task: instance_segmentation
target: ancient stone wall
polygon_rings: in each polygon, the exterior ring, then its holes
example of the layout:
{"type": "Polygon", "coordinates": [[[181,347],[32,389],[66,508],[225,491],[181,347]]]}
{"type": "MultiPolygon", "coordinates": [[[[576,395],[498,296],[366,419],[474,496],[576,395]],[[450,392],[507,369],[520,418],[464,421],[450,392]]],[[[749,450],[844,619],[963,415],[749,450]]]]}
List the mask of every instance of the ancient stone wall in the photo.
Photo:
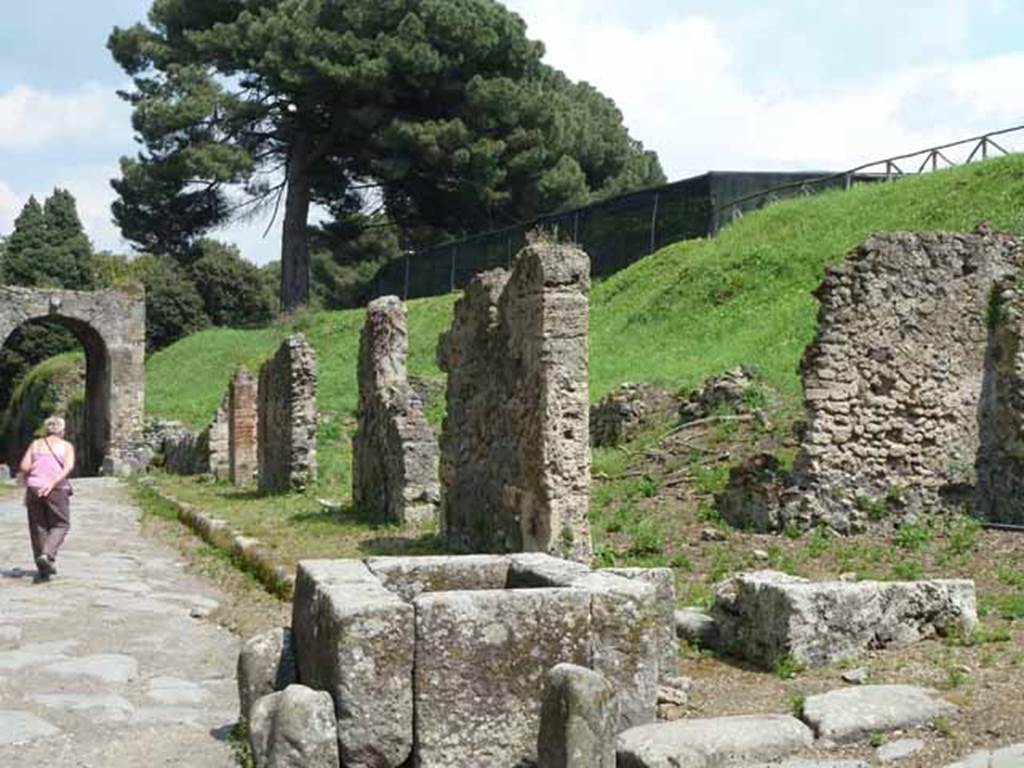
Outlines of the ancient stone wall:
{"type": "Polygon", "coordinates": [[[1024,292],[1016,280],[1008,280],[996,288],[990,307],[991,336],[986,364],[981,413],[982,446],[979,455],[976,507],[981,516],[993,522],[1016,524],[1024,524],[1024,344],[1024,292]]]}
{"type": "Polygon", "coordinates": [[[408,349],[408,334],[405,308],[396,296],[379,298],[369,304],[360,339],[358,370],[359,397],[358,430],[353,439],[353,498],[356,510],[370,520],[400,524],[434,518],[440,499],[438,472],[439,451],[437,439],[424,414],[422,402],[408,382],[406,364],[408,349]]]}
{"type": "Polygon", "coordinates": [[[805,354],[803,366],[808,427],[796,468],[801,487],[814,489],[827,499],[833,527],[850,529],[858,497],[888,498],[906,509],[961,507],[973,493],[975,464],[980,444],[979,416],[989,332],[988,317],[993,285],[1022,268],[1022,250],[1018,240],[981,228],[974,234],[930,233],[893,233],[871,237],[829,272],[817,295],[821,303],[817,338],[805,354]]]}
{"type": "Polygon", "coordinates": [[[448,373],[447,412],[441,440],[442,532],[453,545],[476,552],[539,551],[589,561],[592,548],[587,519],[590,475],[588,379],[588,320],[589,258],[579,249],[566,245],[533,244],[518,255],[511,273],[499,269],[476,276],[456,306],[453,327],[442,339],[438,352],[439,366],[448,373]]]}
{"type": "Polygon", "coordinates": [[[84,418],[88,447],[82,454],[105,474],[124,474],[141,469],[148,457],[139,457],[137,450],[141,443],[144,407],[145,305],[142,297],[113,291],[85,292],[0,286],[0,344],[18,327],[32,321],[47,320],[67,327],[82,344],[86,355],[86,407],[84,418]]]}
{"type": "Polygon", "coordinates": [[[258,466],[258,382],[248,370],[243,367],[237,370],[231,381],[228,398],[228,476],[232,483],[239,485],[250,482],[256,477],[258,466]]]}
{"type": "Polygon", "coordinates": [[[273,357],[262,366],[259,381],[258,447],[259,463],[259,489],[265,493],[278,493],[303,490],[316,478],[316,394],[317,372],[315,351],[301,333],[287,338],[273,357]]]}

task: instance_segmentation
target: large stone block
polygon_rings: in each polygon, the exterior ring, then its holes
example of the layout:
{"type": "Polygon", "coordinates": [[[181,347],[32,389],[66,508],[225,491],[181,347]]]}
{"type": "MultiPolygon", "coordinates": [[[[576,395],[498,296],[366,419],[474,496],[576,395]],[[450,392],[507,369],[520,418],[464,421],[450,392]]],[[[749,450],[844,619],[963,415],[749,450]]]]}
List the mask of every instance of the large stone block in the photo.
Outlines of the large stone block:
{"type": "Polygon", "coordinates": [[[273,357],[261,367],[259,382],[258,444],[259,468],[259,489],[265,493],[278,493],[303,490],[316,479],[317,467],[316,449],[317,415],[316,398],[317,376],[316,352],[301,333],[285,340],[273,357]]]}
{"type": "Polygon", "coordinates": [[[678,721],[641,726],[622,733],[618,740],[618,768],[716,768],[720,766],[740,766],[784,757],[812,745],[813,732],[796,718],[783,715],[752,715],[678,721]]]}
{"type": "Polygon", "coordinates": [[[540,732],[538,738],[538,768],[615,768],[616,760],[615,738],[618,715],[615,706],[614,690],[603,676],[591,670],[569,664],[560,664],[548,672],[541,712],[540,732]]]}
{"type": "Polygon", "coordinates": [[[518,255],[511,273],[499,269],[477,276],[456,306],[453,327],[442,339],[438,352],[439,366],[448,373],[447,410],[441,442],[442,532],[453,545],[474,552],[508,552],[539,551],[587,562],[593,553],[587,518],[590,478],[587,328],[588,324],[589,258],[576,247],[534,243],[518,255]]]}
{"type": "Polygon", "coordinates": [[[412,686],[415,637],[413,607],[382,586],[363,562],[348,560],[326,561],[304,561],[299,565],[293,607],[293,629],[301,684],[331,693],[335,706],[341,757],[346,768],[396,768],[407,760],[413,747],[413,703],[412,686]]]}
{"type": "Polygon", "coordinates": [[[417,755],[415,764],[421,768],[462,768],[469,766],[512,768],[535,761],[544,676],[549,668],[563,662],[587,666],[590,654],[590,596],[585,590],[567,589],[424,593],[415,599],[416,619],[415,705],[417,755]]]}
{"type": "Polygon", "coordinates": [[[616,705],[619,711],[619,730],[649,722],[655,718],[658,679],[664,639],[663,612],[664,604],[659,602],[655,588],[642,579],[628,579],[608,571],[592,571],[579,564],[536,553],[510,556],[509,587],[514,589],[526,587],[558,587],[584,590],[591,595],[591,668],[605,676],[616,690],[616,705]]]}
{"type": "Polygon", "coordinates": [[[332,701],[328,694],[299,685],[292,685],[282,691],[262,697],[253,705],[250,726],[250,743],[256,768],[337,768],[339,764],[338,742],[332,701]]]}
{"type": "Polygon", "coordinates": [[[654,588],[657,607],[657,642],[659,650],[659,678],[668,678],[676,676],[678,672],[678,642],[675,617],[676,603],[675,576],[671,568],[614,568],[608,569],[609,573],[631,579],[641,580],[654,588]]]}
{"type": "Polygon", "coordinates": [[[908,685],[872,685],[839,689],[806,698],[803,710],[804,720],[813,727],[818,737],[838,742],[855,740],[871,734],[926,725],[939,717],[955,714],[957,707],[939,698],[934,691],[908,685]]]}
{"type": "Polygon", "coordinates": [[[788,657],[807,665],[822,665],[855,655],[867,649],[902,646],[955,629],[969,633],[977,622],[975,589],[972,581],[942,580],[915,582],[814,582],[773,571],[761,571],[738,575],[717,586],[712,614],[718,627],[718,649],[769,668],[788,657]]]}

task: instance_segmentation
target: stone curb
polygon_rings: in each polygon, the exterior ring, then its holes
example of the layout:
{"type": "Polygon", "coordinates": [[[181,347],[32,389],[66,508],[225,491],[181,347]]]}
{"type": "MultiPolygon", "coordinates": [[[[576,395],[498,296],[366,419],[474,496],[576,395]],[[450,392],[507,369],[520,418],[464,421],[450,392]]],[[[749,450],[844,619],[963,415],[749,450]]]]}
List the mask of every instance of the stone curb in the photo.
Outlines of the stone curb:
{"type": "Polygon", "coordinates": [[[179,521],[188,527],[209,545],[230,555],[233,564],[250,572],[269,591],[284,600],[291,600],[294,591],[295,577],[285,566],[275,561],[269,551],[258,539],[246,536],[234,528],[225,520],[208,515],[192,505],[180,501],[153,483],[142,483],[143,487],[153,492],[156,496],[176,509],[179,521]]]}

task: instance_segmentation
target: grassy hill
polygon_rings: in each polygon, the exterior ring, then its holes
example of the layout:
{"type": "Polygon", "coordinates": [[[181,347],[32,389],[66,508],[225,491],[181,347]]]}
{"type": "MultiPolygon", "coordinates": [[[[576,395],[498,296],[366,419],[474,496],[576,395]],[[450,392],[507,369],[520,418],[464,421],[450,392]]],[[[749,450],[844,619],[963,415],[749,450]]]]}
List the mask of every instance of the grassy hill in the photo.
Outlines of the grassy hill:
{"type": "MultiPolygon", "coordinates": [[[[743,218],[714,239],[685,241],[668,247],[593,286],[591,326],[591,396],[596,400],[624,381],[645,381],[684,389],[739,363],[755,367],[795,405],[801,389],[796,369],[803,350],[814,334],[817,307],[812,295],[826,269],[872,232],[899,229],[969,230],[985,219],[998,229],[1024,233],[1024,157],[1011,157],[886,184],[870,185],[777,204],[743,218]]],[[[215,410],[234,367],[242,363],[255,370],[289,331],[303,330],[318,350],[320,367],[320,408],[334,417],[321,434],[324,485],[345,496],[348,479],[348,431],[357,401],[355,365],[362,310],[305,314],[287,325],[257,331],[211,330],[194,335],[151,357],[147,365],[147,411],[152,415],[181,420],[196,428],[206,423],[215,410]]],[[[412,376],[440,377],[433,358],[438,337],[449,324],[455,296],[445,296],[409,302],[412,376]]]]}

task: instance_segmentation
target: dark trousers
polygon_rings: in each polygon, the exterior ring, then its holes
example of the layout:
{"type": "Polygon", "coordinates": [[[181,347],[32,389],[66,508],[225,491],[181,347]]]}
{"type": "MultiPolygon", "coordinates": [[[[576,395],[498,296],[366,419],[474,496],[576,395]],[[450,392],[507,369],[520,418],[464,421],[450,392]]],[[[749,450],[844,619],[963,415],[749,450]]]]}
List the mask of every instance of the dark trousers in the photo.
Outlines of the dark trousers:
{"type": "Polygon", "coordinates": [[[31,488],[26,491],[26,502],[29,530],[34,559],[44,554],[54,560],[70,528],[70,495],[67,489],[55,489],[45,498],[39,498],[31,488]]]}

